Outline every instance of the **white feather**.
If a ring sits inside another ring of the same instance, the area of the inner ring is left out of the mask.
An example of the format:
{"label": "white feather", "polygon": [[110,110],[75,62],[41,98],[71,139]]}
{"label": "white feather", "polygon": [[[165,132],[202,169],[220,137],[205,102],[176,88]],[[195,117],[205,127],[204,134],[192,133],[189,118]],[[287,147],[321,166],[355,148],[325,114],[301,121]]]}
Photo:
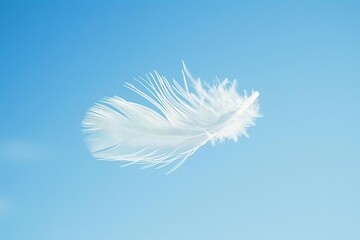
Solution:
{"label": "white feather", "polygon": [[[222,141],[227,138],[237,141],[238,136],[245,135],[248,127],[254,125],[254,120],[260,116],[258,100],[259,93],[255,91],[249,96],[240,96],[236,90],[236,81],[230,82],[226,79],[214,85],[210,86],[199,79],[194,79],[189,72],[184,63],[182,72],[184,83],[184,87],[174,80],[170,83],[166,78],[157,73],[146,75],[146,79],[136,80],[144,89],[144,91],[127,82],[126,86],[146,99],[156,107],[157,111],[141,105],[127,101],[117,96],[105,98],[102,102],[97,104],[90,108],[82,122],[83,130],[86,134],[85,141],[90,151],[95,158],[105,160],[119,160],[126,161],[130,164],[136,163],[150,167],[154,166],[163,167],[177,160],[177,164],[169,171],[171,172],[178,168],[182,163],[200,147],[209,141],[213,142]],[[189,91],[187,79],[189,79],[194,91]]]}

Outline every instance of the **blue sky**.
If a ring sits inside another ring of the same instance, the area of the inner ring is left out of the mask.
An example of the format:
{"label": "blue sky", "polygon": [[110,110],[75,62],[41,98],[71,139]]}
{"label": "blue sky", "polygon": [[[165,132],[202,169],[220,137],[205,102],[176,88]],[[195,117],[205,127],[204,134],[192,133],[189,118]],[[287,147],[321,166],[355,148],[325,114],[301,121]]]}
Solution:
{"label": "blue sky", "polygon": [[[360,152],[359,148],[360,96],[360,4],[355,1],[172,1],[52,1],[0,1],[0,105],[1,113],[0,136],[0,239],[54,240],[73,239],[210,239],[274,239],[279,240],[360,239]],[[175,173],[166,176],[166,170],[142,170],[135,166],[120,168],[120,163],[97,161],[92,158],[83,143],[80,123],[87,109],[102,97],[117,95],[130,101],[144,103],[143,99],[123,87],[124,82],[155,69],[169,77],[179,78],[182,59],[193,74],[211,83],[216,77],[238,79],[240,91],[254,89],[260,91],[260,106],[264,117],[258,120],[256,127],[249,129],[250,139],[242,138],[236,143],[231,141],[213,146],[209,144],[200,149]]]}

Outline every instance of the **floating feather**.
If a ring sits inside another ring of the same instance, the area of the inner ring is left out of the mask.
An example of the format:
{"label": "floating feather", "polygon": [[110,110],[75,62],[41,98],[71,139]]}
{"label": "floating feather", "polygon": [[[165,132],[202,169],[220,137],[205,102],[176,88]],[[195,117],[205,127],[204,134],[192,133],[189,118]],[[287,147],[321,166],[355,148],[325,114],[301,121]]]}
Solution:
{"label": "floating feather", "polygon": [[129,83],[124,85],[146,99],[156,107],[157,111],[142,105],[130,102],[116,96],[106,98],[89,109],[82,123],[84,133],[86,134],[85,141],[90,151],[95,158],[103,160],[125,161],[129,164],[141,164],[145,167],[163,167],[176,161],[176,165],[168,172],[174,171],[191,155],[200,147],[210,141],[214,144],[217,140],[221,142],[228,138],[236,141],[241,134],[247,136],[246,129],[255,124],[254,120],[260,116],[258,100],[259,93],[254,90],[249,97],[246,93],[241,97],[236,90],[236,81],[230,82],[226,79],[212,86],[191,76],[184,63],[182,73],[184,83],[182,87],[175,79],[171,82],[157,72],[150,73],[144,78],[135,79],[143,90]]}

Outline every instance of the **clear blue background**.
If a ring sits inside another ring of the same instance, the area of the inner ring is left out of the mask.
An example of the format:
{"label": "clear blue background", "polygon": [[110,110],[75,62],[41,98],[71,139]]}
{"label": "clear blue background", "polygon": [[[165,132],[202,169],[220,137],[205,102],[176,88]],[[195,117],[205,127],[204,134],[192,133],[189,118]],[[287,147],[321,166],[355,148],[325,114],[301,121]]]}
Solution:
{"label": "clear blue background", "polygon": [[[0,5],[0,240],[129,239],[228,239],[325,240],[337,239],[360,240],[360,94],[360,5],[358,1],[135,1],[3,1]],[[83,143],[80,123],[87,109],[104,96],[118,95],[130,101],[145,103],[143,99],[123,87],[124,82],[155,69],[169,77],[180,78],[181,60],[185,61],[193,74],[211,83],[216,76],[239,80],[239,91],[255,89],[260,91],[261,110],[265,117],[258,120],[256,127],[249,129],[250,138],[241,138],[238,143],[228,142],[214,146],[209,144],[200,149],[175,173],[166,176],[166,170],[142,170],[135,166],[120,169],[120,163],[96,161],[90,155]]]}

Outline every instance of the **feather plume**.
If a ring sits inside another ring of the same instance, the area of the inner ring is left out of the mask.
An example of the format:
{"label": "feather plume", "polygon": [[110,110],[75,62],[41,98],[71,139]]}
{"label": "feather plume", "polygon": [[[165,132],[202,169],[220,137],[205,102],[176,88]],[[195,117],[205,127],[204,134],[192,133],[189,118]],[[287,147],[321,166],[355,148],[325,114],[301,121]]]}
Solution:
{"label": "feather plume", "polygon": [[125,86],[146,99],[156,107],[157,111],[142,105],[127,101],[117,96],[106,98],[89,109],[82,122],[83,130],[88,148],[94,157],[101,160],[121,160],[131,164],[141,164],[145,167],[151,167],[156,166],[160,168],[172,163],[177,162],[169,172],[174,171],[191,155],[200,147],[210,141],[214,144],[217,141],[222,142],[227,138],[235,141],[242,135],[247,136],[246,129],[255,124],[254,120],[260,116],[258,100],[259,93],[254,90],[249,97],[244,91],[244,96],[240,96],[236,90],[236,80],[231,82],[226,79],[211,86],[199,79],[195,79],[183,63],[183,86],[174,80],[171,82],[157,72],[150,73],[144,78],[134,79],[139,83],[141,89],[127,82]]}

